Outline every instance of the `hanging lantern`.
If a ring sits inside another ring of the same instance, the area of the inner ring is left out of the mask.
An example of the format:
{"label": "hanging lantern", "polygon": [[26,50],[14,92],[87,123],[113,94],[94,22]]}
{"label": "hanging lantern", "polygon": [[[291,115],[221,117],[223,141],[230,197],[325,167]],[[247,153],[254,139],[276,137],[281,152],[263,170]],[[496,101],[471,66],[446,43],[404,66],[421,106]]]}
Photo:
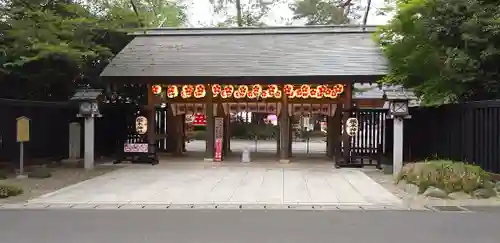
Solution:
{"label": "hanging lantern", "polygon": [[334,92],[338,95],[343,93],[344,91],[344,86],[340,84],[338,84],[333,87]]}
{"label": "hanging lantern", "polygon": [[285,94],[285,95],[292,96],[294,93],[294,89],[293,85],[288,84],[284,86],[283,90]]}
{"label": "hanging lantern", "polygon": [[141,135],[142,135],[146,134],[148,127],[147,128],[148,119],[146,117],[142,116],[138,116],[136,119],[135,124],[135,128],[137,133]]}
{"label": "hanging lantern", "polygon": [[311,89],[310,92],[310,97],[313,98],[317,98],[316,94],[317,96],[317,89]]}
{"label": "hanging lantern", "polygon": [[263,90],[260,96],[265,99],[265,98],[269,98],[268,97],[269,90]]}
{"label": "hanging lantern", "polygon": [[302,89],[298,89],[294,90],[294,97],[301,98],[302,96]]}
{"label": "hanging lantern", "polygon": [[328,98],[331,98],[333,90],[334,89],[328,88],[326,88],[324,96]]}
{"label": "hanging lantern", "polygon": [[324,85],[319,85],[317,88],[316,97],[319,99],[324,97],[326,89],[326,86]]}
{"label": "hanging lantern", "polygon": [[260,96],[260,95],[262,91],[262,86],[258,84],[254,84],[256,85],[253,85],[252,90],[254,98]]}
{"label": "hanging lantern", "polygon": [[176,85],[169,85],[166,91],[166,94],[168,98],[174,98],[178,96],[178,89]]}
{"label": "hanging lantern", "polygon": [[193,94],[194,89],[192,85],[184,85],[182,88],[181,93],[181,97],[184,98],[191,98]]}
{"label": "hanging lantern", "polygon": [[268,97],[273,97],[276,91],[278,90],[278,86],[276,85],[268,85]]}
{"label": "hanging lantern", "polygon": [[152,88],[152,92],[154,95],[158,95],[161,94],[162,90],[162,89],[161,85],[152,85],[151,90]]}
{"label": "hanging lantern", "polygon": [[218,84],[214,84],[213,83],[212,88],[213,97],[217,97],[222,91],[222,89],[220,85]]}
{"label": "hanging lantern", "polygon": [[221,93],[220,93],[222,98],[224,99],[228,98],[228,94],[225,89],[222,89]]}
{"label": "hanging lantern", "polygon": [[234,88],[232,85],[225,85],[224,88],[223,92],[227,93],[225,94],[226,98],[231,98],[229,97],[233,96]]}
{"label": "hanging lantern", "polygon": [[305,84],[301,86],[300,91],[301,89],[301,94],[302,98],[309,98],[310,94],[310,86]]}
{"label": "hanging lantern", "polygon": [[243,98],[245,98],[247,95],[248,90],[248,86],[246,85],[240,85],[238,88],[238,92],[240,93],[240,97]]}
{"label": "hanging lantern", "polygon": [[251,99],[252,99],[256,97],[255,92],[254,94],[253,90],[249,90],[251,91],[247,91],[247,97]]}
{"label": "hanging lantern", "polygon": [[277,98],[281,98],[282,96],[282,91],[280,90],[276,90],[274,94],[274,97]]}
{"label": "hanging lantern", "polygon": [[206,93],[205,86],[201,84],[199,84],[195,86],[194,97],[197,98],[201,98],[205,97]]}

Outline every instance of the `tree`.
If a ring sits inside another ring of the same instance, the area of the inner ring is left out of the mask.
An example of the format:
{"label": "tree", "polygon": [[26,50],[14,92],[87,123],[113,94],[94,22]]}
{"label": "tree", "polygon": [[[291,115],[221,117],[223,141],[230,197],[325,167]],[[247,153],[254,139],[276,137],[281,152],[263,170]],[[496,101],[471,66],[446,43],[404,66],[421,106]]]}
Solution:
{"label": "tree", "polygon": [[3,17],[0,21],[0,65],[6,77],[0,79],[0,97],[11,98],[45,100],[66,100],[73,92],[76,87],[82,86],[103,87],[98,77],[101,71],[113,56],[123,48],[131,39],[127,32],[143,27],[154,27],[167,24],[177,25],[182,22],[184,18],[183,9],[174,5],[157,5],[166,1],[153,1],[142,1],[132,8],[130,0],[113,1],[107,0],[90,0],[83,3],[73,0],[48,1],[44,0],[7,0],[0,5],[0,12]]}
{"label": "tree", "polygon": [[390,84],[400,84],[407,88],[411,88],[428,104],[438,104],[463,101],[500,98],[499,72],[500,50],[500,5],[498,1],[486,0],[456,0],[451,2],[444,0],[397,0],[397,12],[394,18],[387,26],[383,27],[375,34],[389,63],[391,73],[382,82]]}
{"label": "tree", "polygon": [[[215,14],[216,13],[226,12],[226,15],[230,15],[227,19],[216,25],[219,27],[229,27],[235,25],[239,27],[250,26],[264,26],[263,18],[267,15],[273,5],[279,2],[279,0],[272,0],[268,1],[262,0],[247,0],[246,4],[239,0],[209,0],[214,7]],[[234,16],[227,14],[227,9],[233,7],[233,4],[236,11],[236,15]]]}
{"label": "tree", "polygon": [[294,19],[306,19],[306,25],[325,25],[348,24],[352,23],[352,21],[360,18],[359,11],[361,7],[358,0],[297,0],[296,2],[290,5],[290,9],[294,12]]}

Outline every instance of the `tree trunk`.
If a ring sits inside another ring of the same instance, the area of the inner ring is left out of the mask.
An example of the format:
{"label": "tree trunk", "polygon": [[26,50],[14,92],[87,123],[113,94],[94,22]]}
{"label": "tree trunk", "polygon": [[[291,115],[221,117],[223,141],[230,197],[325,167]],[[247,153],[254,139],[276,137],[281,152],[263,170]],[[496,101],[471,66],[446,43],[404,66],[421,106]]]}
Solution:
{"label": "tree trunk", "polygon": [[243,26],[242,19],[242,11],[241,0],[236,0],[236,4],[237,16],[237,23],[238,27],[242,27]]}
{"label": "tree trunk", "polygon": [[367,29],[365,27],[367,24],[368,17],[371,6],[372,0],[368,0],[366,11],[365,10],[363,21],[363,30]]}

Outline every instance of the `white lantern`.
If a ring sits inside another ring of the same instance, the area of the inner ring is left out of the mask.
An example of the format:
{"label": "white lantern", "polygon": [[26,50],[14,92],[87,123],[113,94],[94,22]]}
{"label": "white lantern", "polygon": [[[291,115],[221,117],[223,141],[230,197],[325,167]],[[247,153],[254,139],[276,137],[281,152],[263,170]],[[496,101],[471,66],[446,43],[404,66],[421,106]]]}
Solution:
{"label": "white lantern", "polygon": [[135,124],[136,132],[141,135],[147,134],[146,133],[148,129],[148,121],[146,117],[142,116],[138,116],[136,119]]}
{"label": "white lantern", "polygon": [[348,136],[355,136],[357,134],[358,130],[359,123],[357,119],[358,118],[348,118],[346,122],[346,132]]}

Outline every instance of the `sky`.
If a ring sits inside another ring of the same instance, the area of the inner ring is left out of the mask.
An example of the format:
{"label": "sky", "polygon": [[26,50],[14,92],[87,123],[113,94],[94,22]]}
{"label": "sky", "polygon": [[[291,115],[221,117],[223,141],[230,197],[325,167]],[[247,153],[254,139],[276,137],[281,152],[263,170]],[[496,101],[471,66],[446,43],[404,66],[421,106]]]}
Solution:
{"label": "sky", "polygon": [[[216,25],[218,22],[222,22],[226,18],[224,14],[214,16],[213,12],[213,8],[209,0],[186,0],[186,4],[188,8],[188,27],[208,27]],[[282,0],[278,3],[274,4],[269,13],[265,18],[265,23],[270,26],[282,26],[291,23],[294,25],[303,25],[303,21],[292,21],[293,14],[288,5],[296,0]],[[376,11],[384,6],[384,0],[372,0],[372,7],[367,21],[369,25],[385,25],[390,18],[390,16],[382,16],[377,14]],[[235,15],[234,7],[228,10],[228,15]],[[360,0],[361,6],[366,7],[368,0]],[[243,4],[253,0],[241,0]]]}

